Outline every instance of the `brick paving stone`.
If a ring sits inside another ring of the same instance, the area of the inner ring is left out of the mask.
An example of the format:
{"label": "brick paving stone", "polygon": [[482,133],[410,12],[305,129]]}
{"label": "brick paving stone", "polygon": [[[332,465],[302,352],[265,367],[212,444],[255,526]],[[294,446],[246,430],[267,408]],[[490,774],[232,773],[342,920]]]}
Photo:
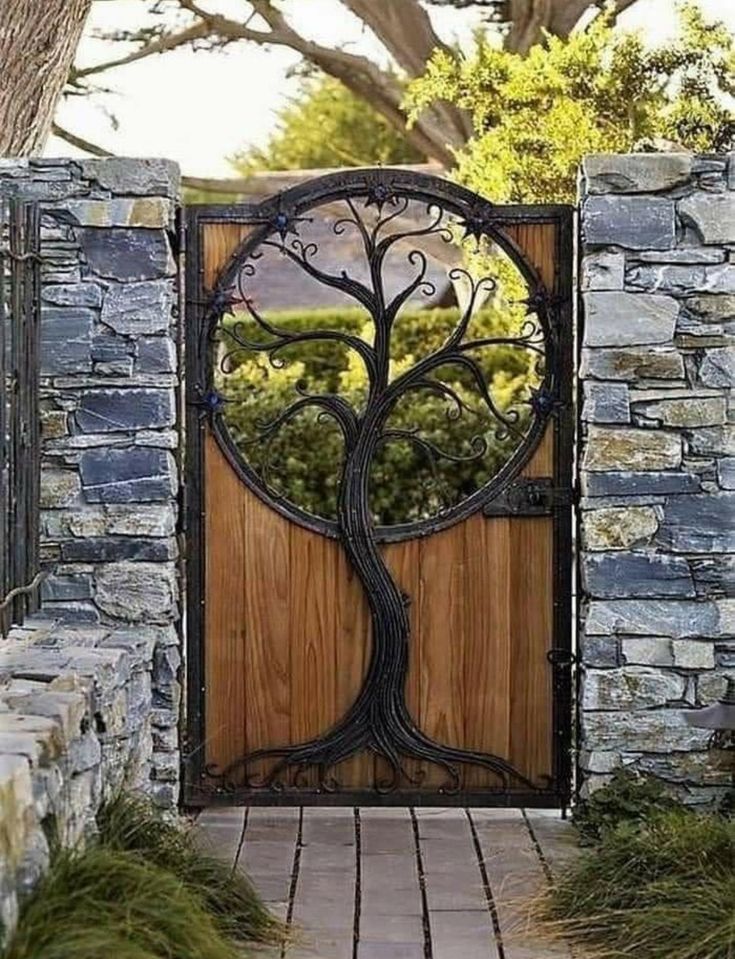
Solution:
{"label": "brick paving stone", "polygon": [[276,875],[269,872],[254,872],[239,866],[238,868],[245,873],[258,891],[264,902],[272,909],[274,905],[288,902],[290,887],[290,870]]}
{"label": "brick paving stone", "polygon": [[402,808],[364,808],[360,810],[361,846],[363,855],[384,854],[396,854],[412,857],[414,853],[414,841],[413,828],[409,810]]}
{"label": "brick paving stone", "polygon": [[350,808],[319,808],[309,807],[304,810],[302,836],[302,841],[305,845],[336,846],[355,846],[355,824],[354,810]]}
{"label": "brick paving stone", "polygon": [[433,836],[442,833],[443,838],[429,838],[420,840],[429,910],[481,910],[487,908],[486,898],[473,844],[469,824],[466,817],[444,820],[440,828],[438,822],[432,824],[429,831]]}
{"label": "brick paving stone", "polygon": [[461,910],[432,911],[430,921],[433,959],[498,959],[499,954],[495,938],[491,915],[488,910],[465,911]]}
{"label": "brick paving stone", "polygon": [[293,862],[295,842],[291,843],[283,841],[250,840],[246,832],[239,863],[246,872],[264,874],[275,875],[279,873],[290,874]]}
{"label": "brick paving stone", "polygon": [[318,942],[305,936],[294,942],[285,952],[286,959],[353,959],[353,939],[351,935],[347,937],[330,936],[327,932],[320,932]]}
{"label": "brick paving stone", "polygon": [[352,959],[356,870],[356,851],[354,813],[350,810],[332,810],[330,815],[324,810],[310,808],[304,810],[302,825],[302,845],[293,908],[292,921],[294,926],[306,940],[323,950],[328,949],[328,956],[342,956],[349,942],[348,959]]}
{"label": "brick paving stone", "polygon": [[300,811],[296,808],[284,808],[252,807],[248,810],[247,835],[247,841],[263,840],[272,841],[284,841],[295,842],[298,834]]}
{"label": "brick paving stone", "polygon": [[532,916],[532,902],[546,887],[547,877],[526,823],[522,816],[494,817],[483,817],[480,811],[472,810],[470,814],[475,825],[482,856],[498,918],[506,959],[551,959],[570,955],[566,946],[541,941]]}
{"label": "brick paving stone", "polygon": [[569,820],[562,820],[558,812],[546,810],[527,810],[527,816],[535,836],[542,850],[545,859],[553,871],[558,870],[579,854],[575,831]]}
{"label": "brick paving stone", "polygon": [[362,911],[364,916],[405,916],[414,917],[422,915],[422,904],[412,822],[407,810],[395,810],[395,816],[371,816],[372,810],[361,810],[361,882]]}
{"label": "brick paving stone", "polygon": [[424,959],[424,942],[413,944],[371,941],[358,943],[357,954],[357,959]]}
{"label": "brick paving stone", "polygon": [[359,934],[360,943],[368,941],[390,942],[414,944],[418,943],[423,944],[424,938],[423,917],[419,915],[380,915],[367,911],[361,915]]}
{"label": "brick paving stone", "polygon": [[[427,904],[424,912],[411,810],[404,808],[360,808],[360,915],[358,944],[353,943],[357,855],[354,809],[344,808],[272,809],[263,807],[244,810],[207,810],[197,822],[198,834],[217,854],[234,862],[240,847],[237,866],[247,872],[274,913],[284,920],[288,914],[300,818],[303,825],[294,900],[290,907],[292,937],[284,959],[425,959],[424,928],[429,921],[433,959],[499,959],[498,947],[470,822],[465,810],[436,808],[415,810]],[[571,954],[565,945],[539,941],[529,919],[528,903],[548,881],[537,849],[521,810],[481,809],[470,811],[500,925],[506,959],[567,959]],[[544,855],[555,869],[575,853],[573,831],[557,816],[533,810],[528,820]],[[279,951],[260,950],[258,959],[277,959]]]}
{"label": "brick paving stone", "polygon": [[197,845],[203,851],[233,865],[241,842],[244,825],[246,811],[244,807],[222,809],[216,808],[203,811],[197,819],[194,834]]}
{"label": "brick paving stone", "polygon": [[457,824],[460,824],[460,834],[463,830],[462,826],[466,824],[466,815],[464,810],[460,808],[430,808],[416,809],[415,814],[417,822],[419,839],[452,839],[458,835]]}
{"label": "brick paving stone", "polygon": [[199,826],[195,827],[194,837],[196,845],[203,853],[210,855],[234,866],[242,834],[242,828],[236,830],[226,827],[210,825],[205,827]]}

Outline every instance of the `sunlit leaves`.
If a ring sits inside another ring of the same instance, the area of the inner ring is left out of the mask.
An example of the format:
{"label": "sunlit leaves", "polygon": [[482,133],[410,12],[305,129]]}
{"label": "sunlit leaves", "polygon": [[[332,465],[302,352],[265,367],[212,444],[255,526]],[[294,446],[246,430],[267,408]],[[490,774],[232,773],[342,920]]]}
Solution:
{"label": "sunlit leaves", "polygon": [[599,16],[590,26],[565,40],[548,36],[546,45],[533,47],[525,57],[499,48],[493,33],[478,34],[472,57],[455,57],[443,51],[434,55],[424,76],[411,84],[406,99],[413,118],[436,100],[447,100],[471,112],[475,131],[472,140],[457,153],[457,177],[492,200],[518,202],[574,201],[579,162],[586,153],[627,152],[655,147],[661,140],[698,152],[730,150],[735,139],[735,119],[730,98],[735,92],[735,41],[725,25],[708,23],[695,4],[682,5],[678,39],[658,49],[648,49],[640,34],[614,29],[608,16]]}

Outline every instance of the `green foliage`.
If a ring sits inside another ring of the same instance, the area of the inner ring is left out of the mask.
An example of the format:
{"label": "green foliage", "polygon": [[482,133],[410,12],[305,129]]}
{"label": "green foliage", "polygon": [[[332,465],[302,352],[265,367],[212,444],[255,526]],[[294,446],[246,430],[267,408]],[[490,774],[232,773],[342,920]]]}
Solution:
{"label": "green foliage", "polygon": [[658,49],[647,49],[639,33],[614,30],[609,14],[597,17],[587,29],[576,32],[566,41],[549,35],[546,46],[533,47],[526,57],[497,48],[490,34],[478,33],[475,54],[463,59],[439,50],[429,63],[426,74],[410,85],[406,100],[413,117],[435,100],[446,100],[471,112],[475,134],[466,147],[457,152],[457,176],[462,182],[497,201],[524,202],[571,202],[575,199],[577,168],[585,153],[626,152],[649,148],[659,139],[673,141],[696,152],[731,150],[735,133],[735,117],[727,100],[735,91],[735,41],[725,25],[707,23],[698,7],[687,3],[680,8],[680,33],[676,41]]}
{"label": "green foliage", "polygon": [[17,929],[4,954],[4,959],[169,959],[235,959],[238,951],[221,934],[199,898],[188,889],[177,876],[132,853],[118,851],[99,845],[83,851],[64,851],[57,854],[48,872],[23,908]]}
{"label": "green foliage", "polygon": [[[344,443],[336,426],[309,410],[283,426],[268,448],[251,442],[261,425],[274,420],[297,397],[297,387],[309,393],[338,393],[358,411],[364,404],[368,381],[358,355],[336,342],[303,343],[279,354],[284,366],[274,369],[266,355],[241,350],[232,357],[231,371],[219,377],[218,388],[228,400],[223,414],[229,430],[247,460],[283,495],[312,514],[334,517]],[[458,456],[471,456],[473,436],[483,435],[489,450],[480,462],[440,462],[435,477],[422,453],[406,440],[381,445],[371,473],[371,507],[378,521],[386,525],[423,518],[475,491],[489,479],[519,443],[516,437],[497,438],[498,423],[485,415],[477,390],[466,371],[447,366],[436,377],[453,388],[468,407],[459,418],[452,418],[451,403],[427,391],[411,391],[399,402],[388,423],[387,429],[418,429],[421,437]],[[459,319],[456,308],[403,311],[394,328],[391,341],[392,375],[396,376],[424,356],[438,349]],[[534,354],[508,346],[490,346],[475,353],[497,406],[505,412],[528,399],[530,388],[538,383]],[[370,339],[374,330],[367,314],[358,307],[272,313],[265,317],[279,327],[299,331],[319,329],[339,330]],[[472,319],[471,336],[518,333],[526,310],[507,303],[486,306]],[[258,336],[253,324],[239,313],[229,324],[244,323],[249,338]],[[528,419],[528,407],[520,407],[519,427],[523,430]],[[229,353],[234,345],[225,334],[221,346]]]}
{"label": "green foliage", "polygon": [[282,934],[280,924],[269,914],[246,876],[196,847],[192,833],[176,823],[169,821],[144,798],[123,794],[105,805],[98,816],[100,841],[112,850],[134,854],[142,860],[175,876],[191,894],[202,902],[223,936],[234,940],[263,942],[280,941]]}
{"label": "green foliage", "polygon": [[387,120],[367,103],[353,94],[336,79],[324,76],[303,78],[298,94],[289,105],[278,112],[278,126],[263,149],[251,148],[233,158],[231,163],[245,176],[260,170],[316,169],[340,166],[356,167],[380,164],[389,165],[421,162],[425,160]]}
{"label": "green foliage", "polygon": [[598,843],[621,824],[631,826],[644,823],[655,813],[664,812],[677,808],[677,802],[667,794],[661,782],[653,777],[645,776],[628,769],[620,768],[614,772],[610,782],[577,805],[573,812],[573,821],[583,843],[587,845]]}
{"label": "green foliage", "polygon": [[638,959],[732,959],[735,949],[735,822],[716,815],[701,815],[682,808],[653,816],[642,824],[621,826],[606,833],[600,845],[574,862],[553,886],[543,908],[551,928],[571,938],[594,947],[594,955],[600,959],[627,957]]}

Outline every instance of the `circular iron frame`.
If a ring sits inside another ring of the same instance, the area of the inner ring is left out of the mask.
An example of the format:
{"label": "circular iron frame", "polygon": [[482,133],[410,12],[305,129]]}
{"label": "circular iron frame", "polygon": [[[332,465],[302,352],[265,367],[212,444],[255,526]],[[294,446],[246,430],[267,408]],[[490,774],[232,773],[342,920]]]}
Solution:
{"label": "circular iron frame", "polygon": [[[553,321],[556,307],[537,270],[517,243],[493,223],[495,205],[461,186],[432,175],[390,168],[349,170],[323,176],[285,191],[261,203],[254,212],[253,221],[261,224],[242,241],[218,275],[209,302],[217,305],[210,309],[201,330],[203,353],[206,357],[206,390],[212,390],[214,377],[213,349],[208,348],[215,328],[222,318],[227,291],[248,259],[268,237],[279,233],[285,226],[300,221],[309,210],[343,199],[361,199],[377,193],[389,199],[403,198],[440,206],[442,210],[458,217],[468,232],[478,238],[485,237],[501,248],[518,269],[526,283],[543,336],[545,367],[539,390],[553,399],[546,410],[535,409],[532,424],[524,439],[499,471],[479,489],[451,507],[425,519],[388,526],[376,526],[375,533],[378,542],[395,542],[424,537],[446,529],[468,518],[501,493],[530,461],[545,433],[549,417],[554,411],[558,388],[555,375],[557,339]],[[340,538],[336,521],[310,513],[284,497],[275,496],[263,483],[257,472],[245,459],[234,442],[220,406],[210,410],[210,422],[214,437],[238,477],[267,505],[281,515],[307,529],[335,539]]]}

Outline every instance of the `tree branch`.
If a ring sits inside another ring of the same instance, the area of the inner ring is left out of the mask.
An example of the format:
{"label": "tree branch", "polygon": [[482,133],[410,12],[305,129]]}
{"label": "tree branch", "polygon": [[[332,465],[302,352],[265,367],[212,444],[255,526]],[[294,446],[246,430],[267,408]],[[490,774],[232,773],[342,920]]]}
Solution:
{"label": "tree branch", "polygon": [[435,32],[429,15],[416,0],[340,0],[344,5],[373,32],[393,57],[399,67],[411,77],[419,76],[424,72],[427,62],[435,50],[452,51]]}
{"label": "tree branch", "polygon": [[427,459],[435,464],[443,459],[453,463],[466,463],[475,461],[483,457],[487,451],[487,443],[482,436],[473,437],[470,442],[473,449],[472,453],[467,455],[459,454],[453,454],[443,449],[433,442],[422,437],[412,430],[397,428],[383,431],[380,437],[380,441],[398,440],[413,443],[426,455]]}
{"label": "tree branch", "polygon": [[377,311],[376,295],[363,284],[349,277],[344,272],[342,276],[336,276],[323,271],[310,262],[309,258],[316,250],[316,244],[304,244],[298,239],[291,244],[294,249],[265,239],[261,245],[272,247],[288,257],[293,262],[299,266],[308,274],[319,282],[329,287],[339,290],[357,301],[375,318]]}
{"label": "tree branch", "polygon": [[161,37],[124,56],[88,67],[71,70],[70,83],[78,83],[81,79],[204,39],[227,43],[243,40],[262,45],[284,46],[293,50],[327,74],[341,81],[345,86],[384,116],[421,153],[448,167],[454,163],[450,144],[461,145],[467,136],[437,114],[427,111],[411,129],[407,129],[407,117],[402,107],[403,87],[394,75],[381,69],[366,57],[321,45],[302,36],[292,27],[283,14],[266,0],[250,0],[252,9],[265,23],[268,29],[255,29],[250,26],[250,18],[243,22],[206,11],[193,0],[177,0],[180,7],[197,18],[193,24],[181,31]]}
{"label": "tree branch", "polygon": [[71,145],[86,152],[91,154],[96,157],[112,157],[114,154],[110,151],[80,136],[69,131],[62,127],[58,123],[52,122],[51,132]]}
{"label": "tree branch", "polygon": [[348,448],[353,444],[358,432],[358,422],[355,412],[346,400],[342,396],[335,394],[303,394],[301,398],[293,403],[274,420],[263,426],[262,437],[271,436],[279,430],[287,422],[304,409],[315,408],[328,415],[337,422],[342,431],[345,442]]}
{"label": "tree branch", "polygon": [[191,43],[197,39],[203,39],[211,34],[211,30],[206,22],[201,21],[179,32],[170,34],[145,44],[138,49],[124,56],[83,68],[72,68],[68,81],[73,84],[84,78],[135,62],[148,57],[166,52]]}
{"label": "tree branch", "polygon": [[[439,50],[451,55],[453,51],[435,32],[429,15],[417,0],[341,0],[375,35],[392,56],[399,67],[411,78],[421,76],[434,52]],[[458,138],[453,146],[459,146],[473,134],[470,115],[445,101],[439,101],[431,109],[435,111],[439,120],[455,131]]]}
{"label": "tree branch", "polygon": [[[376,360],[373,348],[362,338],[337,330],[317,330],[294,332],[271,324],[256,310],[251,301],[246,298],[244,302],[251,317],[262,330],[275,338],[269,341],[250,340],[240,334],[239,328],[243,324],[237,322],[228,327],[223,327],[224,333],[232,339],[242,350],[267,353],[272,361],[275,354],[289,347],[309,342],[336,342],[344,345],[358,354],[364,362],[369,381],[373,382],[377,373]],[[227,362],[227,354],[219,365]]]}
{"label": "tree branch", "polygon": [[[567,38],[577,26],[587,11],[595,7],[601,10],[605,7],[604,0],[510,0],[509,10],[504,17],[511,25],[505,40],[506,48],[522,54],[527,53],[531,46],[544,42],[544,31],[561,38]],[[639,0],[614,0],[613,18],[619,15]]]}

